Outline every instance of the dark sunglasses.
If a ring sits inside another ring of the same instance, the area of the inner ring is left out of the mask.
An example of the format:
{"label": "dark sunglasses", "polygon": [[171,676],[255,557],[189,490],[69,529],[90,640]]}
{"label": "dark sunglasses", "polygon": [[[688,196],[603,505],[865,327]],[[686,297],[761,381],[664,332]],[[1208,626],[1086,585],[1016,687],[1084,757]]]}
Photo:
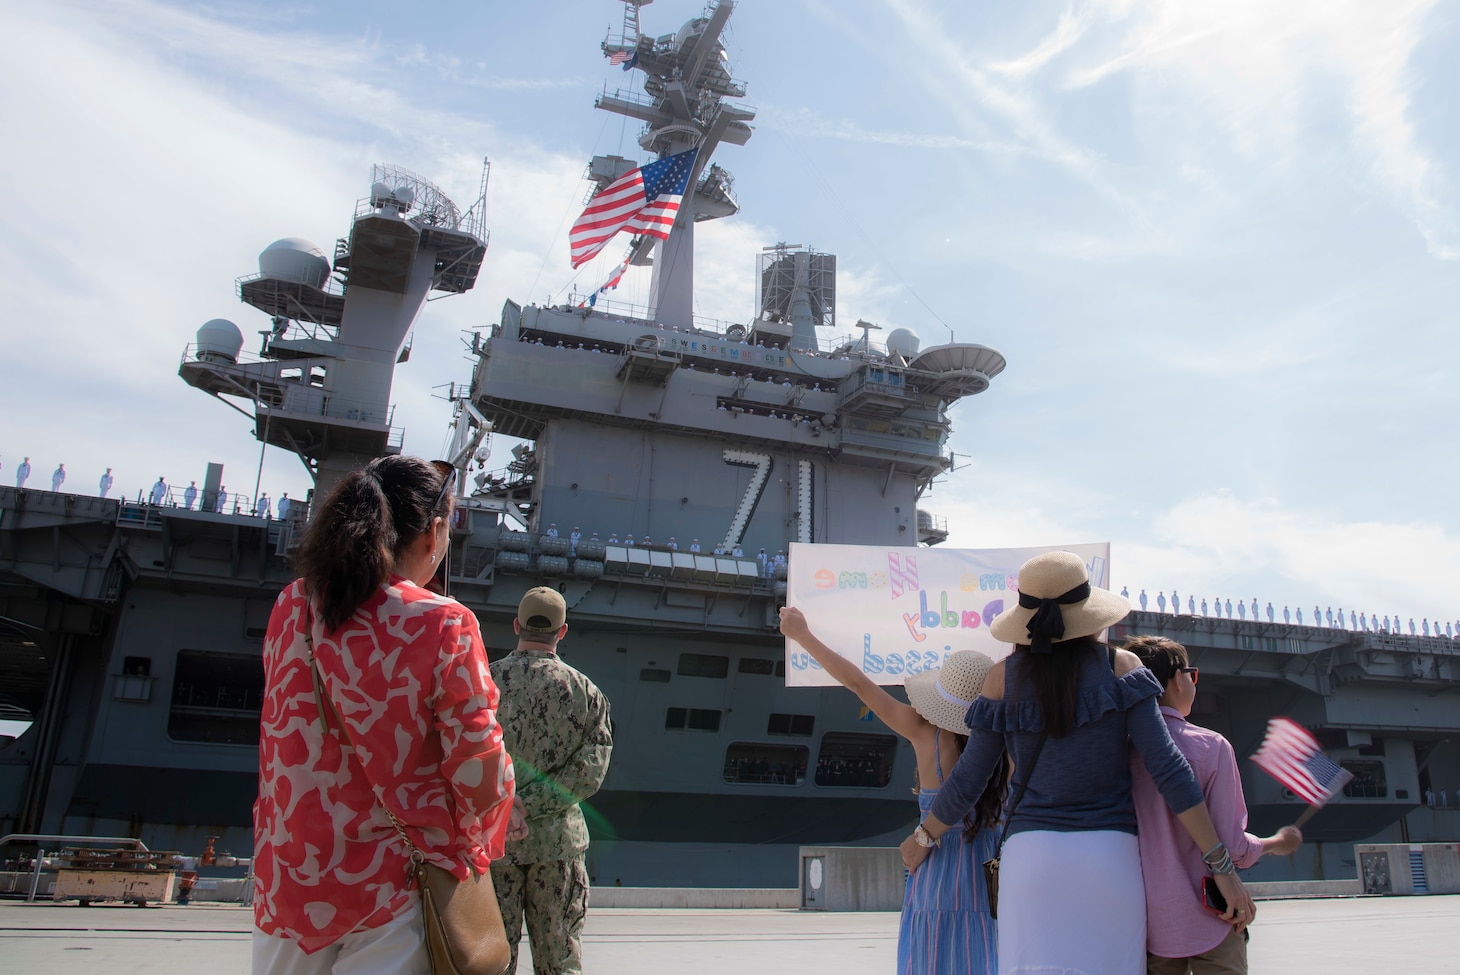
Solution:
{"label": "dark sunglasses", "polygon": [[434,460],[429,462],[443,478],[443,482],[440,491],[431,508],[433,512],[441,506],[455,482],[457,470],[450,462],[443,460]]}
{"label": "dark sunglasses", "polygon": [[1182,673],[1189,674],[1191,677],[1193,685],[1197,684],[1199,675],[1199,668],[1189,666],[1187,667],[1181,667],[1176,669],[1176,673]]}

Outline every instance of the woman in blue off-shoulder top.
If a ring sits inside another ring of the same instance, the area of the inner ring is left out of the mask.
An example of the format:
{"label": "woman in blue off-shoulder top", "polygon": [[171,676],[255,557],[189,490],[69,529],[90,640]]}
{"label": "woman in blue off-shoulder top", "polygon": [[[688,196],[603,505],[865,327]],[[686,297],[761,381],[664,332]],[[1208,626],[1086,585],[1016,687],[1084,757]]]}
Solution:
{"label": "woman in blue off-shoulder top", "polygon": [[1010,794],[1026,788],[1009,820],[1002,855],[998,920],[1000,975],[1051,970],[1129,975],[1145,972],[1145,906],[1129,768],[1129,747],[1133,743],[1169,807],[1203,850],[1230,908],[1224,917],[1242,930],[1256,911],[1216,833],[1192,770],[1171,740],[1156,703],[1161,686],[1132,653],[1107,648],[1097,637],[1130,611],[1124,598],[1090,585],[1082,558],[1058,551],[1035,557],[1019,569],[1019,604],[994,619],[990,631],[999,640],[1016,644],[1012,655],[992,668],[979,697],[968,710],[969,744],[941,788],[928,816],[902,845],[904,861],[913,869],[977,798],[1006,747],[1015,765]]}

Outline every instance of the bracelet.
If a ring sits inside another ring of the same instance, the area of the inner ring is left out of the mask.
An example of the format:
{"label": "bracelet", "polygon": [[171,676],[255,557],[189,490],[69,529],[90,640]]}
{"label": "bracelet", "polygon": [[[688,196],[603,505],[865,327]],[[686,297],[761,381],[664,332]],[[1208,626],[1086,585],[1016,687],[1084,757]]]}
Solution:
{"label": "bracelet", "polygon": [[1229,851],[1220,842],[1210,850],[1203,854],[1203,859],[1213,874],[1218,875],[1236,873],[1236,868]]}

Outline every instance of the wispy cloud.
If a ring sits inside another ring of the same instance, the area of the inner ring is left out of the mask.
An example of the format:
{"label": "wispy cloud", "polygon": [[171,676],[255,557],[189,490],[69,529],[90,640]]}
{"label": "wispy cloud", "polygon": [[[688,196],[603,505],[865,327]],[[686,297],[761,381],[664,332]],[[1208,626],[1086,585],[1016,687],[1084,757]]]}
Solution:
{"label": "wispy cloud", "polygon": [[1125,0],[1093,0],[1090,8],[1108,29],[1088,35],[1065,78],[1071,88],[1087,88],[1119,74],[1131,74],[1146,92],[1148,102],[1179,99],[1185,111],[1228,132],[1234,146],[1254,159],[1282,163],[1297,158],[1310,167],[1325,150],[1311,145],[1309,133],[1335,98],[1348,118],[1351,139],[1373,178],[1405,213],[1436,258],[1460,261],[1460,218],[1444,198],[1454,179],[1420,144],[1412,119],[1410,63],[1416,48],[1425,37],[1436,0],[1407,0],[1382,5],[1356,0],[1297,0],[1277,5],[1260,0],[1156,0],[1134,7]]}
{"label": "wispy cloud", "polygon": [[1061,14],[1054,30],[1033,49],[1024,55],[1008,60],[988,63],[988,69],[997,73],[1010,76],[1023,76],[1037,72],[1062,53],[1071,48],[1085,31],[1085,25],[1073,10],[1066,10]]}
{"label": "wispy cloud", "polygon": [[947,133],[923,133],[867,129],[855,121],[846,119],[833,120],[824,118],[806,108],[787,108],[771,105],[762,107],[757,120],[763,126],[800,137],[821,138],[857,143],[888,145],[908,148],[970,150],[983,153],[1013,155],[1036,155],[1032,147],[1014,142],[970,138]]}

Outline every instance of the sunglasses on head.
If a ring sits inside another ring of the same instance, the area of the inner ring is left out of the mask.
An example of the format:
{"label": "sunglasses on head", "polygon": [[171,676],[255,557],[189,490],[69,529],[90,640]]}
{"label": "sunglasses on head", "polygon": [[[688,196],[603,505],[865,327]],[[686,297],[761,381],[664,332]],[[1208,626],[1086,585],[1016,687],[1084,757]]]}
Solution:
{"label": "sunglasses on head", "polygon": [[456,479],[457,470],[450,462],[443,460],[434,460],[429,462],[436,471],[441,474],[443,481],[440,491],[433,504],[431,510],[435,511],[444,502]]}

